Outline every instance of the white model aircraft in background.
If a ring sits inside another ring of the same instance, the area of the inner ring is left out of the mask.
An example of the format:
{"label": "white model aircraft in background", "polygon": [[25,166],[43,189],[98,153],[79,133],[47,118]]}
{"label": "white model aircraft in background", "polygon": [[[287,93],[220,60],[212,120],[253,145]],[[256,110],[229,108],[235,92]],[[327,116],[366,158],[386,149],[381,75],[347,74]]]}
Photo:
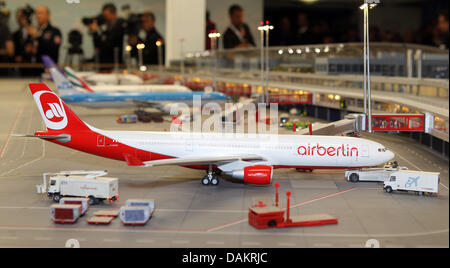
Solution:
{"label": "white model aircraft in background", "polygon": [[91,126],[84,122],[75,115],[64,102],[43,83],[29,84],[31,92],[47,128],[47,131],[39,131],[32,135],[18,135],[26,137],[37,137],[67,147],[95,155],[126,162],[131,166],[149,167],[164,165],[176,165],[191,168],[207,170],[207,175],[201,180],[204,185],[212,184],[217,185],[219,181],[219,175],[223,172],[246,183],[257,184],[271,184],[273,175],[273,170],[279,168],[326,169],[344,169],[377,166],[393,159],[395,155],[379,143],[361,138],[326,136],[288,135],[260,134],[251,135],[228,133],[153,132],[129,131],[113,131],[101,130]]}
{"label": "white model aircraft in background", "polygon": [[60,69],[56,63],[49,57],[44,55],[42,59],[46,69],[54,68],[63,73],[72,84],[72,85],[89,92],[96,92],[100,93],[105,92],[191,92],[190,88],[180,85],[149,84],[143,84],[143,82],[138,84],[122,83],[117,83],[117,77],[133,77],[136,75],[110,74],[93,74],[92,77],[102,77],[103,81],[109,81],[112,83],[97,83],[91,86],[88,79],[84,79],[77,74],[74,70],[69,67],[65,67],[64,71]]}
{"label": "white model aircraft in background", "polygon": [[140,85],[144,84],[143,79],[137,75],[132,74],[110,73],[106,73],[84,72],[76,72],[70,68],[66,67],[69,72],[73,75],[83,80],[90,85],[98,85],[96,86],[105,85]]}

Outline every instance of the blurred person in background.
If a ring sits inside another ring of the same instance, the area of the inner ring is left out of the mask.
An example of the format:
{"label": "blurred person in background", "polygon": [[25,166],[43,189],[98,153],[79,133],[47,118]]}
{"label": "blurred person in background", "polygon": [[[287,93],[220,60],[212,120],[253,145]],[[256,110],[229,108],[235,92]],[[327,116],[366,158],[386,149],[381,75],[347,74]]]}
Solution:
{"label": "blurred person in background", "polygon": [[445,12],[442,12],[438,15],[437,24],[439,42],[437,45],[442,48],[445,49],[449,49],[449,28],[448,11],[443,11]]}
{"label": "blurred person in background", "polygon": [[[99,63],[106,64],[113,64],[115,59],[120,63],[122,62],[123,43],[125,31],[125,24],[124,20],[118,17],[116,6],[111,3],[107,3],[102,8],[102,17],[104,20],[104,24],[94,20],[88,25],[89,31],[92,34],[93,38],[94,47],[96,51]],[[111,70],[113,66],[106,68],[102,67],[101,70]]]}
{"label": "blurred person in background", "polygon": [[152,12],[148,11],[142,13],[141,20],[141,28],[145,33],[145,38],[142,42],[146,45],[143,51],[143,63],[147,65],[155,65],[159,63],[158,58],[158,50],[157,41],[161,41],[162,56],[161,63],[164,63],[164,41],[162,36],[157,30],[155,26],[156,21],[155,16]]}
{"label": "blurred person in background", "polygon": [[238,48],[245,48],[254,47],[255,43],[253,37],[247,24],[244,23],[244,12],[241,6],[237,5],[232,5],[229,9],[229,15],[231,24],[227,29],[223,37],[223,44],[225,49]]}
{"label": "blurred person in background", "polygon": [[407,29],[404,34],[403,41],[405,43],[415,43],[416,41],[415,35],[416,36],[415,32],[411,29]]}
{"label": "blurred person in background", "polygon": [[[24,8],[19,8],[16,13],[16,19],[19,29],[13,33],[13,39],[15,48],[15,52],[14,61],[17,63],[37,63],[37,48],[38,44],[36,40],[31,36],[30,32],[35,31],[31,23],[31,15],[35,11],[28,6]],[[19,70],[20,74],[25,76],[34,75],[38,75],[42,71],[41,68],[20,68]]]}
{"label": "blurred person in background", "polygon": [[309,19],[307,14],[303,12],[302,12],[298,14],[297,19],[297,31],[295,39],[296,39],[295,43],[298,45],[311,44],[315,42],[316,40],[314,36],[310,27],[310,24]]}
{"label": "blurred person in background", "polygon": [[3,13],[0,13],[0,61],[1,63],[6,62],[10,62],[14,55],[14,45],[11,34],[10,33],[9,27],[7,21],[8,23],[9,12],[8,15]]}
{"label": "blurred person in background", "polygon": [[48,55],[56,62],[58,62],[59,56],[59,49],[62,41],[62,37],[61,33],[59,29],[51,25],[50,20],[50,12],[47,6],[38,6],[35,11],[37,24],[38,25],[37,29],[31,26],[31,24],[26,27],[27,31],[33,40],[36,40],[35,45],[37,45],[36,60],[40,62],[42,61],[41,57],[44,55]]}
{"label": "blurred person in background", "polygon": [[294,44],[295,43],[295,39],[291,31],[291,25],[290,21],[288,17],[283,17],[280,19],[279,26],[279,30],[274,32],[274,37],[270,40],[273,40],[270,45],[281,46],[289,46]]}
{"label": "blurred person in background", "polygon": [[13,38],[15,49],[15,62],[19,63],[28,62],[36,62],[37,45],[35,48],[33,38],[29,32],[34,30],[31,24],[31,17],[26,16],[23,8],[19,8],[16,13],[16,19],[19,29],[13,33]]}

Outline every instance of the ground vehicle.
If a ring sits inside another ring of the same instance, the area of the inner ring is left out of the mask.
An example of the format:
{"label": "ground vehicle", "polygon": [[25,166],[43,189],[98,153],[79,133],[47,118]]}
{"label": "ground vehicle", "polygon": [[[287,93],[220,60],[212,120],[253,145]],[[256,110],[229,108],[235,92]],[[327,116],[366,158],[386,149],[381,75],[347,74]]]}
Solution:
{"label": "ground vehicle", "polygon": [[137,115],[122,115],[117,118],[117,122],[120,123],[135,123],[139,120],[138,119]]}
{"label": "ground vehicle", "polygon": [[421,195],[425,193],[433,194],[438,192],[439,185],[440,181],[440,173],[431,172],[415,171],[407,170],[409,171],[399,171],[391,173],[389,180],[384,181],[384,188],[386,192],[391,193],[394,191],[413,191]]}
{"label": "ground vehicle", "polygon": [[100,177],[94,177],[94,178],[87,176],[64,175],[62,176],[58,176],[50,177],[50,183],[48,187],[47,195],[56,202],[59,202],[61,196],[76,197],[86,197],[90,199],[90,204],[97,204],[105,200],[109,200],[113,201],[117,200],[119,196],[118,191],[118,178]]}
{"label": "ground vehicle", "polygon": [[[261,201],[249,209],[248,218],[249,224],[258,229],[273,228],[298,227],[305,226],[315,226],[322,225],[337,224],[338,220],[334,217],[328,214],[320,214],[298,215],[290,216],[290,192],[286,192],[287,200],[287,205],[286,209],[282,208],[278,206],[278,190],[279,184],[275,183],[276,192],[275,203],[274,205],[268,205]],[[286,219],[284,216],[286,213]]]}
{"label": "ground vehicle", "polygon": [[346,170],[345,175],[346,180],[355,183],[361,181],[376,181],[383,182],[389,178],[391,173],[396,171],[403,170],[407,170],[407,167],[400,167],[396,161],[392,162],[387,162],[383,168],[378,168],[356,169],[352,169]]}

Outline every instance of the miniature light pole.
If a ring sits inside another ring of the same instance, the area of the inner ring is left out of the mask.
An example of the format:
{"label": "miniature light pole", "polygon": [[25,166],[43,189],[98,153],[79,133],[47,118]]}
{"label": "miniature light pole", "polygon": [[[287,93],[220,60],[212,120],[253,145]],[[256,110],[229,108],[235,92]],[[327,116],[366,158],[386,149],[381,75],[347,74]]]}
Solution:
{"label": "miniature light pole", "polygon": [[213,54],[214,67],[213,70],[213,84],[212,82],[213,91],[216,91],[217,89],[217,55],[216,51],[217,53],[216,47],[217,49],[217,39],[222,35],[215,30],[212,31],[212,32],[208,34],[208,36],[211,40],[211,50]]}
{"label": "miniature light pole", "polygon": [[262,95],[261,102],[264,103],[265,103],[265,85],[264,72],[265,68],[264,67],[265,63],[264,58],[264,30],[263,23],[261,20],[261,26],[257,27],[260,32],[261,53],[260,59],[261,75],[261,81]]}
{"label": "miniature light pole", "polygon": [[[268,102],[268,94],[269,72],[269,31],[275,28],[271,25],[269,25],[269,21],[266,21],[265,24],[261,21],[260,25],[258,28],[259,32],[260,30],[261,52],[261,75],[262,91],[262,95],[263,103],[267,104]],[[265,39],[266,41],[264,43],[264,33],[265,35]]]}
{"label": "miniature light pole", "polygon": [[125,48],[126,58],[127,69],[130,70],[131,68],[131,53],[132,47],[131,45],[127,45]]}
{"label": "miniature light pole", "polygon": [[136,47],[138,50],[138,60],[139,70],[141,71],[145,71],[146,69],[146,68],[143,64],[143,51],[141,51],[145,48],[145,44],[142,43],[138,43]]}
{"label": "miniature light pole", "polygon": [[180,64],[180,69],[182,80],[181,79],[181,84],[184,85],[185,83],[185,69],[184,60],[185,54],[184,56],[183,46],[184,38],[182,37],[179,38],[180,44],[180,57],[181,55]]}
{"label": "miniature light pole", "polygon": [[159,72],[161,73],[163,68],[162,65],[163,64],[162,61],[163,60],[162,57],[162,40],[160,37],[156,42],[156,44],[158,52],[158,60]]}
{"label": "miniature light pole", "polygon": [[291,192],[288,191],[286,194],[287,198],[286,214],[286,223],[290,223],[291,222],[290,215],[290,200]]}
{"label": "miniature light pole", "polygon": [[369,9],[375,8],[375,6],[381,2],[378,0],[365,0],[364,4],[360,6],[360,9],[364,11],[364,112],[367,116],[368,111],[368,131],[372,133],[372,122],[371,99],[371,93],[370,70],[370,62],[369,29]]}

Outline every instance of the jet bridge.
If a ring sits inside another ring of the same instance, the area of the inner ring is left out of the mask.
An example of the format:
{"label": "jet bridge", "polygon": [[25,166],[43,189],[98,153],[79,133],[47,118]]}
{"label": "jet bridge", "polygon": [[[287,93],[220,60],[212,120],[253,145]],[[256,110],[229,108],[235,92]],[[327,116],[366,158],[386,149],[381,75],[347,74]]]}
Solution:
{"label": "jet bridge", "polygon": [[[401,131],[414,132],[422,132],[429,133],[433,128],[433,121],[434,123],[433,115],[428,113],[424,114],[376,114],[372,115],[372,131],[393,131],[397,132]],[[308,128],[300,130],[298,134],[305,135],[338,135],[355,133],[359,133],[363,131],[367,131],[368,120],[366,115],[362,114],[348,114],[344,119],[326,124],[320,123],[314,123]]]}

